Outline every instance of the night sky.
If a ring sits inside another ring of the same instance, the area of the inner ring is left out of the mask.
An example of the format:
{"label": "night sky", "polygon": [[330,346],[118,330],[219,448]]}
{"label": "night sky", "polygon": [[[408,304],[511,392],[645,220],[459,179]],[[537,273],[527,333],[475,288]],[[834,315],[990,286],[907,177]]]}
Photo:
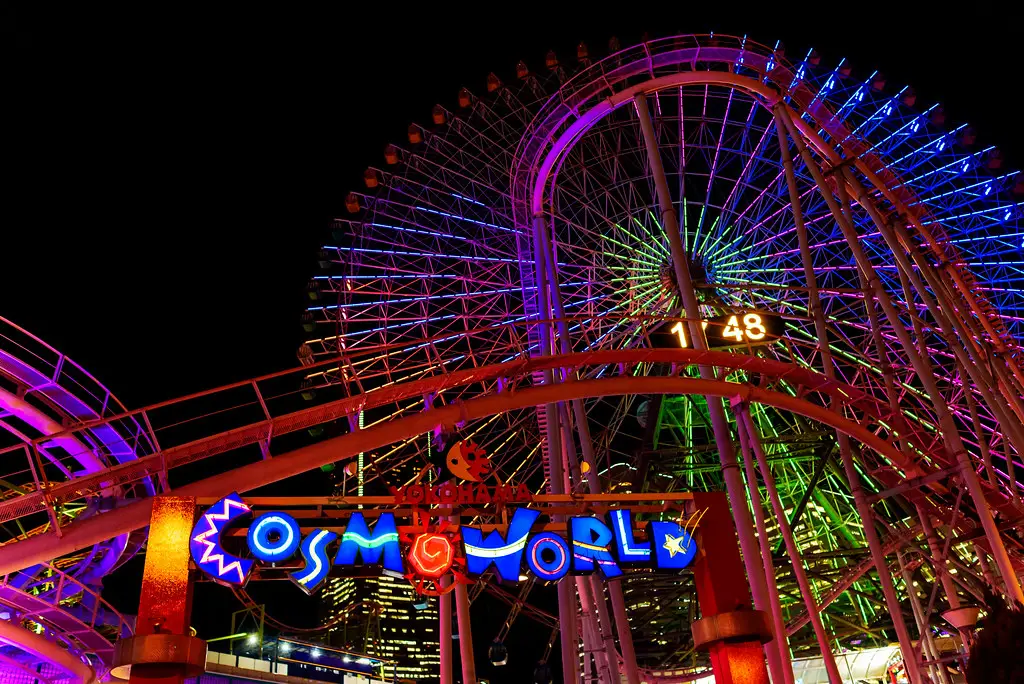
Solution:
{"label": "night sky", "polygon": [[[841,3],[842,15],[820,9],[836,3],[625,3],[621,13],[598,15],[598,3],[574,3],[565,11],[522,2],[489,4],[418,3],[415,8],[373,2],[336,4],[334,10],[187,10],[175,5],[66,14],[41,8],[0,8],[0,48],[3,52],[0,224],[0,312],[73,357],[133,407],[295,365],[307,279],[316,271],[316,254],[349,189],[359,188],[365,166],[382,164],[385,144],[404,141],[408,124],[427,121],[434,103],[453,105],[460,86],[482,94],[489,71],[511,80],[519,58],[538,69],[550,47],[570,63],[581,39],[599,59],[613,34],[628,46],[648,30],[653,37],[678,33],[746,33],[763,44],[781,39],[794,59],[815,46],[827,65],[847,56],[857,77],[877,68],[887,75],[890,90],[913,84],[921,107],[942,101],[950,124],[968,121],[978,129],[979,143],[1000,145],[1011,169],[1024,164],[1024,138],[1020,130],[1021,36],[1012,3],[964,3],[940,17],[935,2],[889,14],[894,3]],[[521,617],[510,643],[510,666],[496,670],[481,662],[479,675],[495,682],[524,682],[548,632]],[[228,634],[229,612],[238,608],[227,591],[205,584],[195,621],[204,637]],[[299,624],[315,625],[314,607],[291,586],[276,587],[287,594],[284,616]],[[121,572],[111,597],[132,613],[139,563]],[[505,613],[496,608],[479,614],[479,661]]]}

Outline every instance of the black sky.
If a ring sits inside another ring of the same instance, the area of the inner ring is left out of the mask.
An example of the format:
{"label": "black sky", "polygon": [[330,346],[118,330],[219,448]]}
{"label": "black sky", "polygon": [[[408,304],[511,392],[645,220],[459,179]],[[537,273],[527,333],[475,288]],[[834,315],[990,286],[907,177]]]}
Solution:
{"label": "black sky", "polygon": [[294,365],[306,282],[316,269],[316,253],[349,189],[359,187],[365,166],[382,164],[385,144],[404,141],[408,123],[428,120],[434,103],[453,104],[460,86],[482,93],[488,71],[510,80],[519,58],[538,69],[549,47],[571,62],[580,39],[601,57],[612,34],[628,46],[646,31],[654,36],[715,30],[770,43],[781,38],[794,59],[815,46],[827,65],[847,56],[859,76],[880,68],[893,89],[909,82],[919,93],[918,105],[943,102],[950,123],[972,122],[982,142],[1001,146],[1012,169],[1024,163],[1019,86],[1022,61],[1019,10],[1014,3],[920,3],[621,3],[602,13],[599,3],[419,3],[412,9],[393,3],[336,3],[329,9],[192,8],[143,4],[119,10],[60,11],[28,3],[0,9],[2,145],[0,152],[0,313],[39,335],[84,365],[132,407]]}

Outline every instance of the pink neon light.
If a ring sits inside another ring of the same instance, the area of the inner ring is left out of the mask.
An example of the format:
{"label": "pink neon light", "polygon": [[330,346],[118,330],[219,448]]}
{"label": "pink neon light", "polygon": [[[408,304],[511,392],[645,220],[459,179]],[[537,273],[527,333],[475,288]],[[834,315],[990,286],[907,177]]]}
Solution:
{"label": "pink neon light", "polygon": [[239,583],[244,582],[244,575],[239,561],[234,561],[224,566],[224,553],[213,553],[217,548],[217,543],[207,538],[218,533],[214,521],[227,521],[231,516],[230,507],[234,506],[244,512],[250,512],[250,506],[228,499],[223,499],[223,512],[219,513],[212,509],[202,516],[210,528],[196,535],[192,540],[205,546],[199,563],[217,562],[218,576],[223,577],[231,570],[236,571]]}
{"label": "pink neon light", "polygon": [[[551,574],[556,574],[564,567],[567,560],[567,556],[561,547],[556,544],[552,546],[561,556],[561,561],[557,568],[548,572]],[[535,544],[532,553],[535,566],[541,568],[542,566],[540,558],[538,556],[538,551],[540,547],[540,544]]]}

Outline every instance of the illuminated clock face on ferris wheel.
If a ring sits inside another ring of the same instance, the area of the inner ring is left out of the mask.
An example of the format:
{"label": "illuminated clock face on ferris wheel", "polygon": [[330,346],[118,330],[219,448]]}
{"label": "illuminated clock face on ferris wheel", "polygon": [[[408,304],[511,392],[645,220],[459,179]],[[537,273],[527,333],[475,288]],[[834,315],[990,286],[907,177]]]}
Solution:
{"label": "illuminated clock face on ferris wheel", "polygon": [[[971,127],[946,122],[940,106],[919,107],[910,88],[891,87],[879,73],[855,74],[846,62],[824,65],[812,50],[802,60],[744,39],[689,36],[656,41],[592,61],[584,47],[571,65],[550,56],[539,72],[520,65],[514,79],[489,78],[483,94],[460,91],[456,107],[435,107],[430,124],[410,126],[408,144],[387,147],[384,165],[366,171],[366,189],[349,196],[331,242],[323,247],[304,322],[314,359],[352,358],[308,380],[355,394],[394,383],[553,353],[694,346],[659,199],[631,86],[642,82],[650,113],[704,335],[710,347],[821,372],[826,348],[839,380],[894,406],[910,428],[934,438],[940,419],[896,332],[895,321],[909,331],[924,354],[973,458],[991,452],[995,484],[1006,487],[1006,455],[1013,451],[995,413],[975,390],[950,337],[931,314],[916,282],[901,271],[879,224],[903,228],[943,283],[956,280],[970,305],[959,312],[1014,367],[1022,314],[1021,185],[994,148],[977,144]],[[563,445],[572,489],[587,487],[579,465],[585,436],[590,438],[605,491],[721,490],[723,479],[707,404],[701,395],[645,395],[641,386],[634,394],[588,399],[582,416],[563,410],[574,440]],[[865,542],[831,428],[791,413],[755,404],[751,409],[815,591],[824,591],[854,563]],[[370,490],[428,480],[442,470],[444,452],[458,439],[473,440],[489,454],[494,482],[525,482],[539,492],[548,481],[545,411],[529,408],[453,426],[440,439],[430,433],[364,455],[360,483]],[[626,579],[638,653],[646,667],[670,667],[684,662],[694,600],[686,580]],[[823,621],[840,642],[866,630],[875,639],[891,625],[876,586],[863,580],[835,602]],[[365,425],[472,397],[467,389],[367,411]],[[632,366],[589,364],[579,376],[697,374],[697,368],[642,362]],[[898,467],[859,447],[857,465],[867,488],[882,489],[881,473]],[[780,136],[773,106],[786,106],[821,177],[816,179],[788,130]],[[883,525],[896,525],[908,516],[902,504],[885,500],[875,508]],[[791,579],[779,579],[787,619],[798,619],[801,606]],[[554,348],[545,349],[538,322],[553,319]],[[838,203],[857,236],[845,235],[829,202]],[[849,173],[866,191],[853,197],[838,180]],[[885,292],[896,314],[889,314],[869,292]],[[919,445],[909,457],[933,464],[931,453]],[[550,269],[538,266],[538,245],[550,251]],[[824,319],[827,347],[815,322],[815,301]],[[797,652],[811,641],[807,630],[795,634]],[[772,544],[782,548],[777,527],[769,525]],[[808,241],[802,250],[798,215]],[[792,187],[784,165],[793,161]],[[897,426],[875,427],[889,436]],[[779,380],[779,391],[798,392]]]}

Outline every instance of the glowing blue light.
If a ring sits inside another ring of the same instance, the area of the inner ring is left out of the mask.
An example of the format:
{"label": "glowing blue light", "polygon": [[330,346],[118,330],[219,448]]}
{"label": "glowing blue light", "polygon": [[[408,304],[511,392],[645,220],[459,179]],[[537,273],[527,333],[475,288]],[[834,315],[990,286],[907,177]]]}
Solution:
{"label": "glowing blue light", "polygon": [[462,195],[455,193],[451,193],[452,196],[456,198],[481,206],[487,206],[483,203],[478,201]]}
{"label": "glowing blue light", "polygon": [[251,510],[235,492],[215,503],[202,515],[190,534],[190,553],[199,568],[219,582],[235,585],[244,585],[254,564],[253,560],[243,559],[228,553],[221,547],[220,540],[222,531],[234,521],[249,514]]}
{"label": "glowing blue light", "polygon": [[572,563],[574,572],[583,573],[593,572],[596,565],[606,579],[620,577],[622,573],[608,549],[608,545],[613,541],[614,534],[602,521],[592,517],[572,517],[569,526],[573,557]]}
{"label": "glowing blue light", "polygon": [[508,528],[507,537],[503,537],[498,531],[494,529],[485,539],[481,530],[470,527],[462,527],[463,547],[467,562],[467,573],[472,576],[482,575],[493,563],[501,581],[518,581],[520,567],[527,539],[531,528],[540,515],[540,511],[523,508],[516,508]]}
{"label": "glowing blue light", "polygon": [[403,574],[403,564],[398,534],[393,513],[382,513],[375,524],[372,534],[362,513],[358,512],[352,514],[348,525],[343,535],[334,563],[343,566],[352,566],[360,556],[365,564],[376,564],[382,561],[384,569],[394,574]]}
{"label": "glowing blue light", "polygon": [[[300,530],[297,522],[288,513],[266,513],[255,520],[248,532],[247,539],[250,551],[259,559],[271,563],[284,561],[292,556],[298,548],[300,543]],[[273,534],[277,537],[276,541],[270,541]]]}
{"label": "glowing blue light", "polygon": [[[546,581],[557,581],[568,573],[570,565],[570,551],[567,542],[558,534],[551,532],[543,532],[531,538],[526,548],[527,564],[531,571],[540,579]],[[545,552],[550,553],[552,557],[550,561],[545,558]]]}
{"label": "glowing blue light", "polygon": [[303,540],[300,548],[306,564],[301,570],[289,573],[291,579],[308,594],[314,593],[325,579],[330,569],[330,562],[326,548],[337,536],[334,532],[320,529],[313,532]]}
{"label": "glowing blue light", "polygon": [[615,540],[617,555],[621,563],[641,563],[648,562],[651,557],[650,544],[642,545],[636,542],[633,535],[631,510],[615,510],[610,513]]}
{"label": "glowing blue light", "polygon": [[697,546],[695,541],[686,529],[674,522],[652,521],[647,525],[648,537],[655,553],[656,567],[666,569],[680,569],[690,566],[696,557]]}
{"label": "glowing blue light", "polygon": [[465,221],[474,224],[513,233],[518,233],[519,231],[513,229],[455,214],[450,213],[421,206],[415,206],[416,210],[453,219]]}

